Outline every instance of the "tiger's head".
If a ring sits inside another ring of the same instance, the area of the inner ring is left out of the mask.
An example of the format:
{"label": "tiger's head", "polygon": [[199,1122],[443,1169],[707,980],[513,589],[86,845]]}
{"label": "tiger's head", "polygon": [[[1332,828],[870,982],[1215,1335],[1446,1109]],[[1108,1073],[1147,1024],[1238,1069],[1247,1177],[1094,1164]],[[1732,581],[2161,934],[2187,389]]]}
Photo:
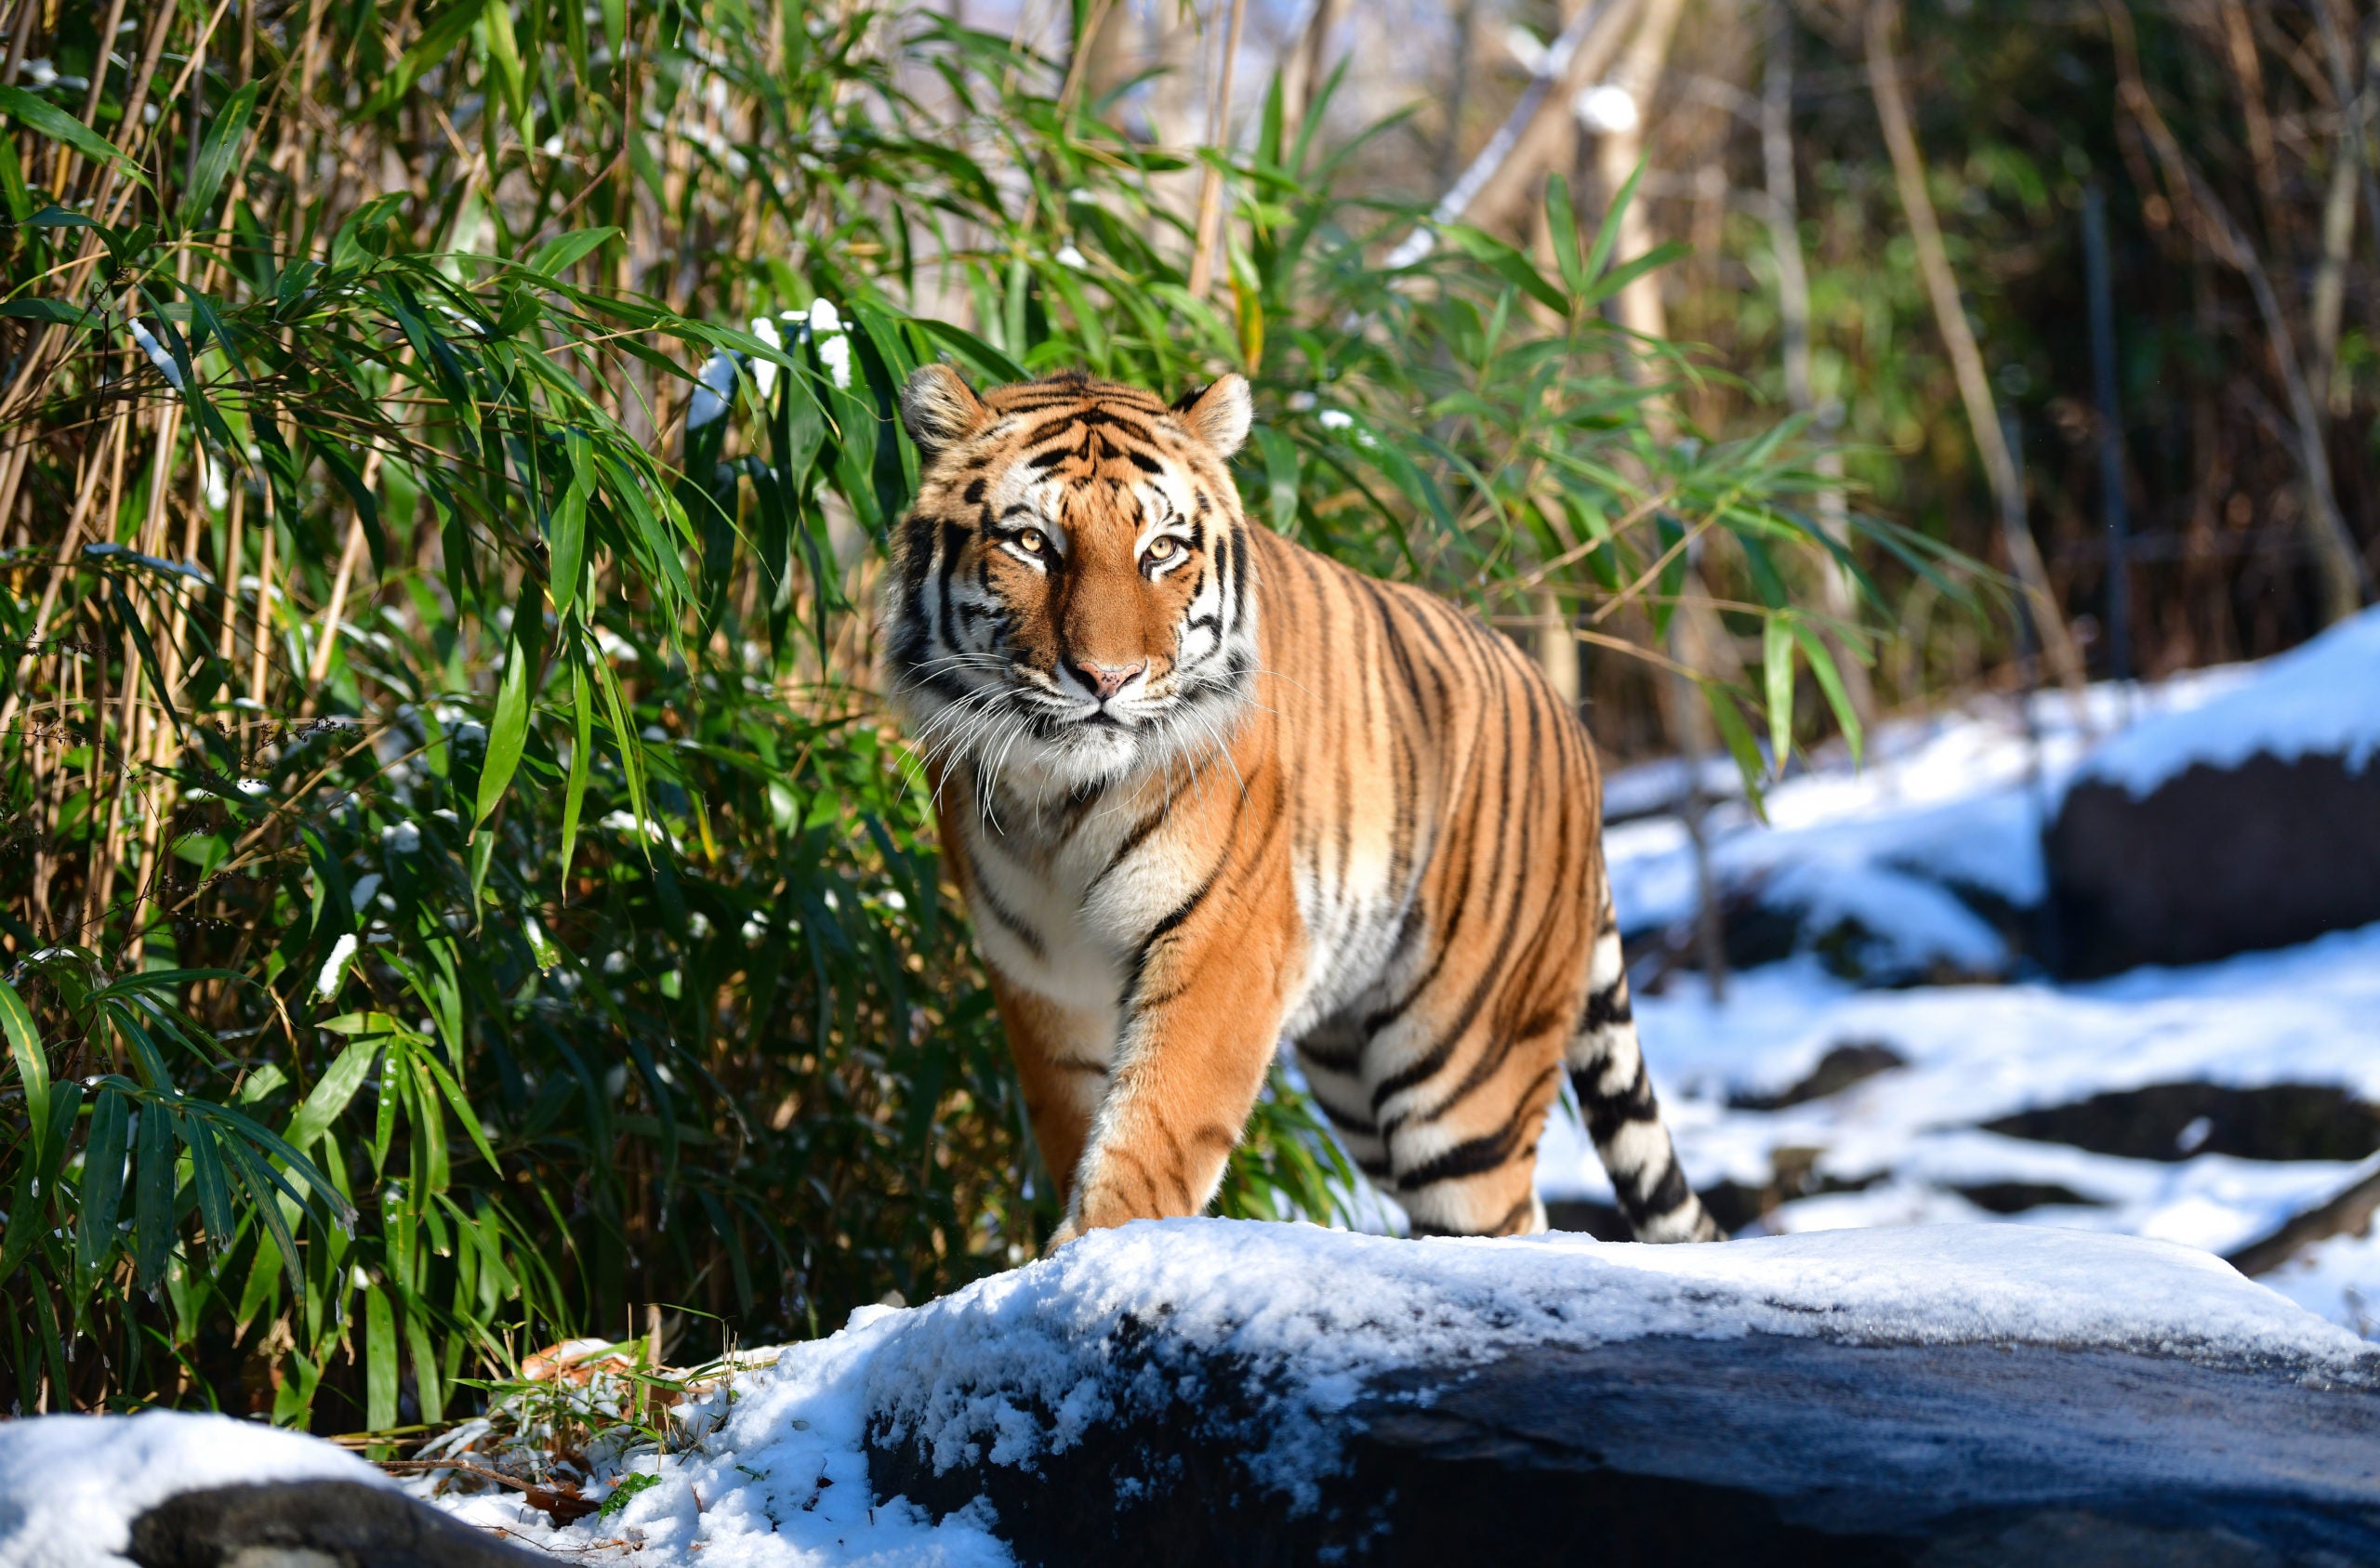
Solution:
{"label": "tiger's head", "polygon": [[918,501],[896,538],[882,609],[886,687],[928,756],[1028,776],[1069,790],[1095,786],[1224,745],[1250,699],[1258,665],[1249,534],[1227,463],[1248,434],[1252,408],[1246,380],[1232,374],[1168,405],[1148,392],[1073,374],[975,393],[948,365],[927,364],[906,382],[901,415],[923,459]]}

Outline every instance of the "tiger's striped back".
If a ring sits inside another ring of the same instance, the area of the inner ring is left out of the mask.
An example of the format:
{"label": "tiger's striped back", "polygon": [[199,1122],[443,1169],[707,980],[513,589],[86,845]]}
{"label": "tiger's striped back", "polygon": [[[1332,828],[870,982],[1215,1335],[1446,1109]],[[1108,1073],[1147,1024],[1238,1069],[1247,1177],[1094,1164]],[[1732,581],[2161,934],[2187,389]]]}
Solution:
{"label": "tiger's striped back", "polygon": [[919,741],[951,862],[968,900],[1046,1160],[1069,1188],[1065,1231],[1197,1210],[1210,1199],[1278,1042],[1294,1042],[1309,1084],[1365,1171],[1405,1207],[1418,1232],[1495,1234],[1542,1228],[1532,1172],[1543,1119],[1567,1070],[1635,1233],[1666,1241],[1717,1234],[1679,1173],[1636,1048],[1600,844],[1597,771],[1584,731],[1511,642],[1429,594],[1366,578],[1246,521],[1225,464],[1249,424],[1246,386],[1232,376],[1170,407],[1139,391],[1071,376],[975,395],[947,369],[929,366],[907,389],[904,415],[929,461],[884,603],[886,680]]}

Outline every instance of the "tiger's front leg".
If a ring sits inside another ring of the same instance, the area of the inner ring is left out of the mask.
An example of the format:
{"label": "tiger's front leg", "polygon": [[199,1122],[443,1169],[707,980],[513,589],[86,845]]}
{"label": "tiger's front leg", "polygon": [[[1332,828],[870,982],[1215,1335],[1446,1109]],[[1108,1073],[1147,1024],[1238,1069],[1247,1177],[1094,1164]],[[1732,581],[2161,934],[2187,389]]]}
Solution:
{"label": "tiger's front leg", "polygon": [[1275,869],[1229,850],[1207,882],[1149,931],[1128,967],[1114,1065],[1075,1179],[1066,1219],[1051,1242],[1053,1248],[1083,1232],[1138,1219],[1196,1215],[1210,1201],[1266,1076],[1276,1046],[1302,935],[1285,865]]}

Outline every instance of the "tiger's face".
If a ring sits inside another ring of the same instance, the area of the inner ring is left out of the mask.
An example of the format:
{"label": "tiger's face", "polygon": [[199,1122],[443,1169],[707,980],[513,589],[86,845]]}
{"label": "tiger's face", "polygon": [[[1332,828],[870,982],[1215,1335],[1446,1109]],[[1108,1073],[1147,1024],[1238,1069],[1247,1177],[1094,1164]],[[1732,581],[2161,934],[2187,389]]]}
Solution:
{"label": "tiger's face", "polygon": [[883,608],[887,686],[928,756],[1078,790],[1224,745],[1250,695],[1256,667],[1251,560],[1228,459],[1246,438],[1251,411],[1246,381],[1232,375],[1170,406],[1135,389],[1068,376],[976,393],[947,365],[922,367],[903,389],[903,421],[925,458],[917,505],[901,530]]}

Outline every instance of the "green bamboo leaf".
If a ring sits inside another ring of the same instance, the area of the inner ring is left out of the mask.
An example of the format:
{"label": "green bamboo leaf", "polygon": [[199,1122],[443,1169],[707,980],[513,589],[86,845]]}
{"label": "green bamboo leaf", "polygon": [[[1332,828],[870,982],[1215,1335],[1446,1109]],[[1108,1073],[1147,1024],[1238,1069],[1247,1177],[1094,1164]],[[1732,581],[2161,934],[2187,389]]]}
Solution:
{"label": "green bamboo leaf", "polygon": [[364,1345],[367,1429],[376,1432],[397,1425],[400,1375],[393,1311],[387,1293],[377,1285],[364,1287]]}
{"label": "green bamboo leaf", "polygon": [[218,1254],[228,1246],[236,1228],[229,1187],[214,1132],[202,1118],[178,1113],[175,1118],[175,1133],[190,1153],[192,1168],[192,1181],[201,1219],[205,1230],[209,1247]]}
{"label": "green bamboo leaf", "polygon": [[381,1050],[381,1039],[376,1037],[352,1039],[316,1081],[315,1086],[293,1115],[284,1136],[286,1142],[297,1151],[305,1152],[337,1121],[367,1076],[372,1063]]}
{"label": "green bamboo leaf", "polygon": [[138,1284],[144,1289],[152,1288],[164,1272],[175,1241],[175,1144],[170,1106],[162,1100],[150,1099],[139,1106],[135,1179],[135,1222],[132,1245]]}
{"label": "green bamboo leaf", "polygon": [[1567,312],[1571,300],[1544,278],[1523,253],[1483,231],[1465,224],[1452,224],[1444,231],[1460,248],[1553,310]]}
{"label": "green bamboo leaf", "polygon": [[417,42],[400,58],[394,69],[373,94],[362,112],[364,117],[376,117],[403,99],[423,72],[447,57],[467,38],[485,6],[487,0],[458,0],[428,20]]}
{"label": "green bamboo leaf", "polygon": [[1791,747],[1793,712],[1795,643],[1789,616],[1782,613],[1769,616],[1764,624],[1763,660],[1773,766],[1778,774],[1782,773]]}
{"label": "green bamboo leaf", "polygon": [[1723,740],[1737,765],[1746,787],[1748,800],[1759,819],[1765,823],[1763,785],[1767,768],[1751,731],[1737,709],[1734,697],[1726,688],[1707,679],[1696,679]]}
{"label": "green bamboo leaf", "polygon": [[107,1259],[114,1250],[117,1220],[123,1192],[129,1103],[125,1094],[111,1092],[99,1095],[94,1104],[89,1134],[86,1144],[77,1223],[77,1259],[79,1271],[88,1274]]}
{"label": "green bamboo leaf", "polygon": [[502,78],[506,98],[524,145],[536,145],[535,120],[529,99],[527,74],[519,45],[513,31],[509,0],[488,0],[483,8],[489,58]]}
{"label": "green bamboo leaf", "polygon": [[571,868],[589,774],[592,733],[593,696],[584,665],[584,652],[571,661],[573,711],[575,733],[563,803],[560,885],[562,898],[567,899]]}
{"label": "green bamboo leaf", "polygon": [[1797,620],[1792,630],[1842,730],[1856,765],[1861,759],[1864,739],[1862,723],[1844,684],[1832,651],[1814,630]]}
{"label": "green bamboo leaf", "polygon": [[284,1271],[294,1298],[305,1295],[306,1285],[296,1243],[281,1207],[280,1194],[286,1187],[272,1177],[269,1166],[244,1143],[235,1139],[224,1145],[248,1192],[252,1207],[261,1218],[268,1233],[260,1238],[248,1286],[244,1291],[236,1321],[245,1323],[254,1319],[266,1293],[259,1285],[259,1278],[269,1285],[271,1270],[276,1264]]}
{"label": "green bamboo leaf", "polygon": [[558,615],[567,615],[577,597],[584,573],[588,495],[579,480],[575,479],[564,491],[550,518],[550,565],[549,590]]}
{"label": "green bamboo leaf", "polygon": [[113,165],[121,175],[145,190],[150,186],[138,166],[117,149],[64,111],[19,86],[0,86],[0,108],[37,134],[65,143],[93,161]]}
{"label": "green bamboo leaf", "polygon": [[416,1393],[421,1420],[433,1425],[443,1420],[443,1395],[438,1364],[423,1316],[415,1308],[417,1303],[408,1300],[403,1321],[408,1360],[414,1371]]}
{"label": "green bamboo leaf", "polygon": [[1649,162],[1649,151],[1640,161],[1611,201],[1583,265],[1586,277],[1591,280],[1602,277],[1618,242],[1625,211],[1633,198],[1636,188]]}
{"label": "green bamboo leaf", "polygon": [[1567,290],[1573,297],[1583,294],[1590,281],[1579,246],[1578,225],[1567,178],[1557,171],[1548,177],[1545,220],[1558,268]]}
{"label": "green bamboo leaf", "polygon": [[49,1116],[50,1079],[46,1057],[31,1011],[6,978],[0,978],[0,1033],[4,1033],[22,1087],[36,1166],[46,1158],[45,1141]]}
{"label": "green bamboo leaf", "polygon": [[[530,653],[517,638],[510,645],[490,727],[474,815],[474,829],[486,823],[500,802],[520,762],[525,743],[529,708],[528,680]],[[523,607],[522,615],[540,614],[534,607]]]}
{"label": "green bamboo leaf", "polygon": [[88,307],[77,307],[65,301],[36,297],[29,297],[0,302],[0,317],[33,320],[87,330],[104,325],[105,317]]}
{"label": "green bamboo leaf", "polygon": [[526,264],[535,271],[557,278],[588,255],[621,232],[616,227],[606,226],[569,231],[557,236],[542,244]]}
{"label": "green bamboo leaf", "polygon": [[202,142],[192,181],[179,208],[178,220],[185,228],[194,225],[209,208],[232,166],[252,119],[260,84],[252,81],[236,89],[214,112]]}
{"label": "green bamboo leaf", "polygon": [[1691,255],[1691,248],[1681,242],[1667,242],[1600,275],[1580,296],[1580,302],[1585,306],[1597,305],[1620,293],[1639,277]]}

